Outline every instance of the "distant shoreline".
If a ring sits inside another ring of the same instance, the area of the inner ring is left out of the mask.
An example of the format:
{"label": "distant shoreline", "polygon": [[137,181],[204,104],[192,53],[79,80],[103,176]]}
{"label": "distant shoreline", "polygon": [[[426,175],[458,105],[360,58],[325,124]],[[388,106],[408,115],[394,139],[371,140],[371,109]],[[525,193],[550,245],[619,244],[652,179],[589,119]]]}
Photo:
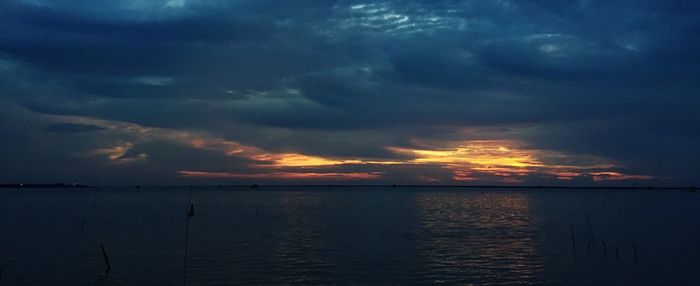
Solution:
{"label": "distant shoreline", "polygon": [[60,183],[50,183],[46,184],[38,183],[31,183],[29,184],[0,184],[0,188],[89,188],[93,187],[91,186],[80,184],[72,183],[74,184]]}
{"label": "distant shoreline", "polygon": [[385,188],[451,188],[474,189],[548,189],[552,190],[561,189],[588,190],[682,190],[695,191],[698,189],[694,186],[680,187],[631,186],[552,186],[544,185],[540,186],[526,185],[522,186],[512,185],[431,185],[409,184],[404,185],[396,184],[387,185],[383,184],[348,185],[344,184],[281,184],[259,185],[255,184],[247,185],[164,185],[160,186],[156,185],[152,185],[142,186],[138,185],[126,186],[93,186],[74,183],[70,184],[64,183],[50,183],[46,184],[38,183],[31,183],[29,184],[0,184],[0,189],[5,188],[97,188],[101,187],[108,188],[122,188],[175,187],[238,188],[281,188],[285,187],[298,188],[314,188],[327,187],[350,188],[376,188],[380,187]]}

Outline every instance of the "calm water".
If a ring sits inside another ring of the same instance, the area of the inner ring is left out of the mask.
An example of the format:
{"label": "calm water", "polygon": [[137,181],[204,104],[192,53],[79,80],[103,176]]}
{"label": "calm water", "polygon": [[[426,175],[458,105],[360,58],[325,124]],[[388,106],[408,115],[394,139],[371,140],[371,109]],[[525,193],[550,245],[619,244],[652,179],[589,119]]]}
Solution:
{"label": "calm water", "polygon": [[[700,193],[659,191],[473,190],[418,188],[280,188],[237,189],[195,188],[191,191],[196,215],[189,219],[187,285],[314,284],[463,284],[485,285],[504,284],[637,285],[700,285],[700,199]],[[188,188],[104,188],[73,190],[0,190],[0,285],[178,285],[183,284]],[[106,277],[100,243],[105,245],[113,269]],[[571,241],[571,223],[574,229],[575,249]],[[607,244],[607,255],[603,254],[602,240]],[[633,239],[636,243],[637,263],[634,258]]]}

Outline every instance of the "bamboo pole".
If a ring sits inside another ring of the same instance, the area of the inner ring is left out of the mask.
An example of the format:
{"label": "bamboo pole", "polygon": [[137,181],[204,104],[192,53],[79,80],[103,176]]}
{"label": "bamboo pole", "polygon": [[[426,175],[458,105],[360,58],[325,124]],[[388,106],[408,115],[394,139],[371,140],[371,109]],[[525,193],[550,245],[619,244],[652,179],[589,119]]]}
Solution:
{"label": "bamboo pole", "polygon": [[186,223],[186,232],[184,252],[184,265],[183,285],[187,285],[188,262],[188,258],[189,236],[189,232],[190,218],[194,216],[194,207],[192,201],[191,203],[192,193],[192,187],[190,186],[188,197],[188,205],[190,206],[189,210],[187,214]]}
{"label": "bamboo pole", "polygon": [[81,239],[84,235],[84,231],[86,220],[87,219],[83,218],[81,224],[81,231],[80,229]]}
{"label": "bamboo pole", "polygon": [[585,215],[587,223],[590,232],[591,238],[592,236],[593,241],[597,241],[596,240],[593,230],[592,225],[588,214],[586,211]]}
{"label": "bamboo pole", "polygon": [[100,244],[101,249],[106,266],[105,274],[108,274],[111,270],[111,264],[110,264],[108,256],[106,252],[103,244]]}
{"label": "bamboo pole", "polygon": [[603,252],[604,256],[607,256],[607,247],[605,242],[603,239],[602,244],[603,248]]}
{"label": "bamboo pole", "polygon": [[573,224],[570,224],[570,238],[572,242],[573,249],[575,250],[576,246],[576,244],[574,232]]}

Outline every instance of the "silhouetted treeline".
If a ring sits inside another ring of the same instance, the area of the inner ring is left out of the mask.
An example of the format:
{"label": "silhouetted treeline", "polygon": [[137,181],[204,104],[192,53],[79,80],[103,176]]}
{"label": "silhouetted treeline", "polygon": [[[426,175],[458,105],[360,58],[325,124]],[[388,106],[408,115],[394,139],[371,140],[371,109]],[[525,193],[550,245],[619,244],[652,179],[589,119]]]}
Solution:
{"label": "silhouetted treeline", "polygon": [[45,184],[35,183],[32,183],[28,184],[0,184],[0,188],[84,188],[91,187],[86,185],[74,183],[69,184],[67,183],[49,183]]}

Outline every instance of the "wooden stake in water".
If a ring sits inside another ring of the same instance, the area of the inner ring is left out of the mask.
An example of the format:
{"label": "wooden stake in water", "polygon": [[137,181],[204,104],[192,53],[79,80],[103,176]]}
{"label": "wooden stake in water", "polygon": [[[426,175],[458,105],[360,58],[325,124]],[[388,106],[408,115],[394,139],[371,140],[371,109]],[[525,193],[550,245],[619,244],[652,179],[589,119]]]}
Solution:
{"label": "wooden stake in water", "polygon": [[575,239],[574,232],[573,224],[570,224],[570,236],[571,234],[570,239],[571,239],[573,248],[575,249],[576,245]]}
{"label": "wooden stake in water", "polygon": [[186,235],[184,253],[184,266],[183,285],[187,285],[187,274],[188,266],[187,268],[188,260],[188,256],[189,234],[189,230],[190,218],[194,216],[194,208],[193,203],[191,203],[192,192],[192,188],[190,186],[188,197],[188,205],[190,206],[189,210],[187,214],[186,225]]}
{"label": "wooden stake in water", "polygon": [[100,244],[100,245],[102,252],[106,265],[105,275],[106,274],[108,274],[111,270],[111,264],[110,264],[108,256],[106,252],[103,244]]}
{"label": "wooden stake in water", "polygon": [[603,252],[604,256],[607,256],[607,247],[605,242],[603,239],[602,244],[603,248]]}
{"label": "wooden stake in water", "polygon": [[80,234],[81,232],[81,237],[85,236],[84,235],[84,231],[86,219],[84,217],[82,220]]}
{"label": "wooden stake in water", "polygon": [[635,264],[638,263],[638,258],[636,244],[636,242],[633,238],[633,244],[634,258]]}
{"label": "wooden stake in water", "polygon": [[593,241],[597,241],[596,240],[593,230],[588,213],[585,213],[585,215],[589,229],[590,233],[591,236]]}
{"label": "wooden stake in water", "polygon": [[619,247],[616,246],[615,248],[616,256],[616,261],[620,262],[619,261]]}

